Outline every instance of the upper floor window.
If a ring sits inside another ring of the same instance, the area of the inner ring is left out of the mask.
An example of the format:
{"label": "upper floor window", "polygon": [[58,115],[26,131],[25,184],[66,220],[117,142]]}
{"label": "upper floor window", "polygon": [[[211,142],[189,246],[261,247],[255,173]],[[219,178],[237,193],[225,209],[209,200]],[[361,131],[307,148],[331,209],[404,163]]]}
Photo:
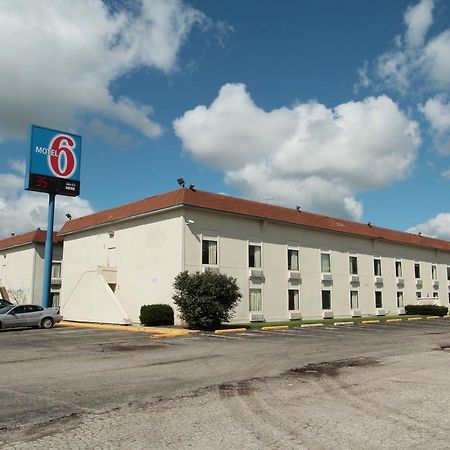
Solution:
{"label": "upper floor window", "polygon": [[355,256],[349,256],[349,270],[350,274],[354,275],[358,274],[358,270],[357,257]]}
{"label": "upper floor window", "polygon": [[202,264],[217,265],[217,241],[213,240],[211,240],[203,239],[202,244]]}
{"label": "upper floor window", "polygon": [[396,273],[396,277],[402,277],[402,265],[401,261],[396,261],[395,264]]}
{"label": "upper floor window", "polygon": [[382,275],[381,264],[381,259],[377,258],[375,259],[374,260],[374,275],[376,276],[380,276]]}
{"label": "upper floor window", "polygon": [[324,273],[331,273],[330,254],[328,253],[321,253],[321,272]]}
{"label": "upper floor window", "polygon": [[420,277],[420,265],[419,263],[415,263],[414,265],[415,277],[417,279],[421,278]]}
{"label": "upper floor window", "polygon": [[431,272],[432,278],[433,280],[437,280],[437,269],[436,265],[432,265],[431,268]]}
{"label": "upper floor window", "polygon": [[248,252],[249,258],[249,267],[254,268],[261,268],[261,260],[262,262],[261,253],[261,246],[259,245],[250,244],[249,247],[249,254]]}
{"label": "upper floor window", "polygon": [[61,263],[59,262],[53,262],[52,265],[51,278],[61,278]]}
{"label": "upper floor window", "polygon": [[288,249],[288,270],[292,270],[295,271],[299,270],[299,254],[298,250],[294,249]]}

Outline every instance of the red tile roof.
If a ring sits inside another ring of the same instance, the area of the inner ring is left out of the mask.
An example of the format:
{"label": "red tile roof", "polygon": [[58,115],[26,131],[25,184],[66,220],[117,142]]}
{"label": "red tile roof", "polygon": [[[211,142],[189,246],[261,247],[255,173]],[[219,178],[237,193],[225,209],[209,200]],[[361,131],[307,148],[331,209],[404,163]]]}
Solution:
{"label": "red tile roof", "polygon": [[[44,243],[46,239],[46,231],[37,229],[33,231],[23,234],[13,236],[6,238],[0,240],[0,250],[2,250],[32,243]],[[58,236],[57,232],[53,232],[53,243],[62,242],[63,238]]]}
{"label": "red tile roof", "polygon": [[176,206],[188,206],[241,215],[259,219],[271,220],[296,225],[358,236],[435,249],[450,251],[450,242],[409,233],[392,230],[379,227],[320,215],[243,199],[201,191],[193,191],[189,189],[178,189],[178,190],[154,196],[125,205],[86,216],[66,222],[60,231],[60,235],[63,235],[117,221],[123,220]]}

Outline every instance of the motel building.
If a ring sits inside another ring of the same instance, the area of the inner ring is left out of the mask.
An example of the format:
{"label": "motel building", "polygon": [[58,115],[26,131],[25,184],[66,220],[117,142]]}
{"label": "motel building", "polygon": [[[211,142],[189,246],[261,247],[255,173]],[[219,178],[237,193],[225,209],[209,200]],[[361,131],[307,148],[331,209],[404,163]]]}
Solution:
{"label": "motel building", "polygon": [[[0,239],[0,298],[16,303],[24,303],[41,304],[44,267],[44,261],[46,232],[38,229],[31,232],[19,235],[14,235],[4,239]],[[58,307],[62,280],[61,273],[63,248],[62,239],[53,233],[53,256],[51,280],[51,305]]]}
{"label": "motel building", "polygon": [[319,215],[227,196],[183,188],[177,190],[66,222],[58,234],[64,241],[63,281],[61,291],[61,310],[66,320],[125,324],[139,321],[140,307],[145,304],[166,303],[174,306],[172,301],[174,277],[182,271],[199,272],[213,270],[236,278],[243,297],[235,311],[232,322],[271,321],[403,314],[405,305],[421,303],[449,304],[450,242]]}

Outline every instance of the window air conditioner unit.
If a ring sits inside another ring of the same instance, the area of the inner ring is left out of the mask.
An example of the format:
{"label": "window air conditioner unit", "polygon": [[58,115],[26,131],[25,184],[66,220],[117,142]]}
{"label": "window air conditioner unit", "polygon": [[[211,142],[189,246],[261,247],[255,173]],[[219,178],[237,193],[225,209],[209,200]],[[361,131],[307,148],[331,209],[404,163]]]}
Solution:
{"label": "window air conditioner unit", "polygon": [[374,280],[375,284],[381,285],[382,283],[383,285],[383,277],[381,276],[376,276],[375,278],[375,282]]}
{"label": "window air conditioner unit", "polygon": [[322,281],[327,282],[331,282],[332,280],[332,274],[330,273],[322,273]]}
{"label": "window air conditioner unit", "polygon": [[360,282],[359,277],[359,275],[351,275],[350,280],[351,283],[358,283]]}
{"label": "window air conditioner unit", "polygon": [[260,312],[251,312],[249,316],[250,323],[251,322],[264,322],[264,314]]}
{"label": "window air conditioner unit", "polygon": [[289,311],[289,319],[292,320],[301,320],[301,315],[300,311]]}
{"label": "window air conditioner unit", "polygon": [[214,267],[204,266],[202,268],[203,273],[207,272],[220,273],[220,271],[218,267]]}
{"label": "window air conditioner unit", "polygon": [[62,283],[61,278],[53,278],[52,276],[51,280],[51,284],[54,285],[61,285]]}
{"label": "window air conditioner unit", "polygon": [[402,286],[404,285],[404,278],[402,278],[398,277],[397,280],[397,285]]}
{"label": "window air conditioner unit", "polygon": [[352,310],[351,313],[351,317],[361,317],[362,315],[360,310]]}
{"label": "window air conditioner unit", "polygon": [[249,278],[263,278],[264,276],[263,270],[261,269],[250,269],[249,272]]}
{"label": "window air conditioner unit", "polygon": [[326,319],[331,319],[335,316],[333,316],[333,311],[331,310],[323,310],[323,318]]}
{"label": "window air conditioner unit", "polygon": [[290,271],[288,275],[288,278],[291,280],[301,280],[301,275],[299,271]]}
{"label": "window air conditioner unit", "polygon": [[416,279],[416,286],[418,287],[422,287],[423,283],[421,279]]}
{"label": "window air conditioner unit", "polygon": [[377,308],[376,311],[376,315],[379,316],[385,316],[386,314],[385,310],[382,308]]}
{"label": "window air conditioner unit", "polygon": [[437,280],[433,280],[433,287],[435,288],[439,288],[439,281]]}
{"label": "window air conditioner unit", "polygon": [[406,312],[404,307],[400,307],[397,309],[397,313],[400,315],[402,315],[406,314]]}

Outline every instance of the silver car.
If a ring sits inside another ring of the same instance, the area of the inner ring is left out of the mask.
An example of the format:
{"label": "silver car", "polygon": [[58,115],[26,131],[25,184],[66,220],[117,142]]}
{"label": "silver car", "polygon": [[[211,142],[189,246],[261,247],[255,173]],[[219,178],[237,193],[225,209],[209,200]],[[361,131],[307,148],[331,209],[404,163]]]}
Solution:
{"label": "silver car", "polygon": [[60,314],[59,308],[43,308],[42,306],[30,304],[24,304],[20,305],[10,305],[0,308],[0,329],[26,327],[39,327],[47,329],[52,327],[55,323],[59,323],[63,318]]}

